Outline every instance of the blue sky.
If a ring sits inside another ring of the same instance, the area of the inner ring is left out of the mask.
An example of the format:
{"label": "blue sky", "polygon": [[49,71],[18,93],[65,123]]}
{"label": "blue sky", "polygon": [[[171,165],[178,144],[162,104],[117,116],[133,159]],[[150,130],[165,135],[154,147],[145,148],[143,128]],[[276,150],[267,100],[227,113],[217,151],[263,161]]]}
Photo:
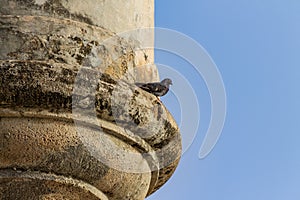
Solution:
{"label": "blue sky", "polygon": [[[209,94],[203,80],[196,76],[191,65],[179,57],[168,52],[156,51],[156,63],[171,66],[189,81],[196,93],[199,103],[201,117],[200,124],[196,137],[189,149],[183,154],[181,162],[172,178],[158,191],[146,200],[180,200],[184,199],[197,200],[300,200],[300,192],[300,84],[300,0],[229,0],[225,1],[215,0],[206,1],[202,0],[192,1],[164,0],[156,2],[156,26],[176,30],[192,38],[205,48],[216,64],[222,76],[227,95],[227,115],[224,128],[219,141],[211,153],[205,159],[199,160],[198,153],[209,123],[211,111]],[[191,123],[192,119],[181,119],[180,112],[180,102],[173,91],[162,99],[178,122]],[[179,87],[175,82],[173,87]],[[165,76],[164,71],[160,76]]]}

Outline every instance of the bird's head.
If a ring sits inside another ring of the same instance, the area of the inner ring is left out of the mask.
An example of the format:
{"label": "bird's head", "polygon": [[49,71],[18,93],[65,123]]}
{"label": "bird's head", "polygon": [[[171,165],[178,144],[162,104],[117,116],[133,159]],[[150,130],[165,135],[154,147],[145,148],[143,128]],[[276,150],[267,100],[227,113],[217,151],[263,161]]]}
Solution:
{"label": "bird's head", "polygon": [[168,87],[171,85],[172,85],[172,80],[168,78],[167,78],[163,80],[162,79],[161,84],[162,84]]}

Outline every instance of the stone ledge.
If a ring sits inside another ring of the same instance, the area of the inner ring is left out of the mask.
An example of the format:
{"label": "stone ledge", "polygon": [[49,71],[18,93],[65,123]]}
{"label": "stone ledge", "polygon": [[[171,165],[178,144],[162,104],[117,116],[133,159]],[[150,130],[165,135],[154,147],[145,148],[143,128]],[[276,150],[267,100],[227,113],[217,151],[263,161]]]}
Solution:
{"label": "stone ledge", "polygon": [[1,190],[0,199],[29,200],[62,200],[66,199],[79,200],[83,199],[96,200],[108,200],[107,196],[93,186],[79,180],[53,174],[40,172],[36,171],[26,171],[7,169],[0,169],[0,180]]}
{"label": "stone ledge", "polygon": [[76,67],[66,69],[65,65],[55,64],[52,65],[44,62],[26,61],[0,61],[0,72],[2,79],[0,89],[0,107],[21,108],[46,110],[53,113],[72,112],[84,116],[91,116],[100,118],[130,130],[146,140],[154,148],[161,148],[180,133],[174,119],[161,102],[157,98],[133,85],[120,80],[116,81],[108,75],[104,74],[92,69],[82,67],[79,71]]}
{"label": "stone ledge", "polygon": [[[54,175],[81,181],[96,188],[110,199],[141,200],[155,191],[168,180],[176,168],[181,155],[181,140],[179,130],[172,116],[157,98],[133,86],[135,81],[143,82],[158,81],[157,69],[154,65],[153,50],[142,48],[153,44],[153,31],[145,32],[131,32],[121,37],[115,34],[121,32],[138,28],[153,26],[153,0],[108,1],[98,0],[79,1],[51,0],[0,0],[0,9],[0,69],[0,170],[18,169],[22,173],[44,173],[47,187],[43,187],[42,181],[16,178],[14,172],[5,174],[14,180],[10,191],[19,193],[18,188],[22,188],[24,199],[36,192],[42,199],[79,199],[76,187],[63,185],[58,186],[56,182],[49,183],[46,177]],[[11,193],[0,189],[0,196],[6,199],[16,200],[16,196],[2,196]],[[62,189],[49,193],[48,188],[49,184]],[[7,182],[1,182],[1,188],[9,189]],[[97,197],[85,197],[81,199],[92,199]],[[41,187],[33,187],[39,183]]]}
{"label": "stone ledge", "polygon": [[[0,103],[2,129],[3,145],[1,168],[7,168],[12,167],[50,172],[55,169],[55,174],[69,175],[85,181],[91,181],[90,184],[95,185],[111,198],[118,199],[127,191],[134,191],[129,195],[134,199],[151,194],[167,181],[176,168],[180,157],[181,149],[181,141],[178,128],[173,118],[163,105],[157,98],[134,86],[121,80],[116,81],[106,74],[101,73],[89,68],[78,68],[57,63],[52,65],[39,61],[0,61],[1,82],[0,93]],[[126,149],[136,153],[130,154],[138,157],[138,161],[131,160],[126,153],[117,150]],[[143,192],[137,192],[132,185],[129,189],[126,179],[133,184],[133,180],[138,181],[135,185],[139,188],[144,187]],[[100,164],[91,152],[97,153],[98,150],[102,152],[102,159]],[[100,130],[110,139],[98,138],[99,124],[103,127]],[[123,187],[115,187],[121,176]],[[111,144],[117,144],[118,149],[112,150]],[[60,146],[62,141],[67,141],[66,146]],[[43,113],[49,117],[39,119]],[[32,142],[40,139],[36,147]],[[127,170],[131,173],[125,175],[121,172]],[[92,148],[87,151],[85,143]],[[60,120],[63,115],[69,120]],[[68,67],[67,74],[62,72]],[[109,124],[107,129],[102,124]],[[13,139],[10,144],[7,139]],[[87,134],[78,136],[78,133]],[[35,135],[28,136],[31,132]],[[11,138],[11,132],[15,133]],[[51,142],[47,145],[43,142]],[[83,126],[88,128],[77,128]],[[55,138],[57,133],[59,139]],[[107,182],[114,182],[108,185]],[[66,157],[71,159],[66,161]],[[103,181],[102,176],[106,177]]]}
{"label": "stone ledge", "polygon": [[[1,140],[0,149],[0,169],[14,168],[22,170],[38,171],[46,173],[52,173],[66,177],[71,177],[85,182],[93,186],[107,195],[111,199],[122,199],[125,194],[129,194],[128,199],[140,199],[146,196],[148,190],[152,190],[155,186],[156,182],[154,178],[155,173],[152,173],[148,165],[149,157],[146,159],[140,154],[141,148],[136,148],[137,145],[133,145],[133,140],[130,145],[120,139],[116,138],[114,135],[119,135],[120,129],[114,125],[102,122],[102,127],[93,127],[76,124],[69,119],[65,118],[61,120],[58,116],[54,118],[39,116],[35,113],[35,117],[27,117],[25,112],[21,117],[13,116],[14,112],[9,113],[5,109],[6,117],[0,117],[0,136]],[[143,170],[138,173],[130,169]],[[140,144],[141,147],[146,144]],[[119,151],[113,151],[114,148]],[[113,135],[113,131],[117,131]]]}

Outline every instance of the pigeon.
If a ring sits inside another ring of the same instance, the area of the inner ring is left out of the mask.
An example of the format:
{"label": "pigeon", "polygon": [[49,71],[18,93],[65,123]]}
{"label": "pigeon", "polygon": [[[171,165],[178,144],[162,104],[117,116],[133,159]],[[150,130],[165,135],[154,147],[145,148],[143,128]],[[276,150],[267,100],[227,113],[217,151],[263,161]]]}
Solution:
{"label": "pigeon", "polygon": [[135,85],[144,90],[156,96],[157,97],[164,96],[169,90],[169,86],[172,85],[172,80],[168,78],[166,78],[160,82],[148,83],[135,83]]}

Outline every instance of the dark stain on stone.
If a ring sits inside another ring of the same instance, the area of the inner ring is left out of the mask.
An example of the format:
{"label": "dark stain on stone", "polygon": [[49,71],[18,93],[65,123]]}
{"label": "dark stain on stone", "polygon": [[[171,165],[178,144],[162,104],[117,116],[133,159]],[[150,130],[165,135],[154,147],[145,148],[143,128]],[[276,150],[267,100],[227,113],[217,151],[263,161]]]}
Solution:
{"label": "dark stain on stone", "polygon": [[110,75],[106,74],[101,74],[100,80],[110,84],[115,84],[113,85],[117,84],[117,81],[113,79]]}
{"label": "dark stain on stone", "polygon": [[[173,127],[169,121],[165,120],[164,119],[164,124],[163,129],[165,130],[161,132],[164,132],[164,135],[155,135],[152,137],[145,140],[149,143],[153,145],[151,146],[154,147],[156,149],[161,149],[166,146],[170,143],[170,141],[174,140],[174,137],[178,136],[179,132],[179,130]],[[157,138],[162,138],[158,141],[157,143]]]}
{"label": "dark stain on stone", "polygon": [[95,105],[97,109],[101,112],[105,110],[111,110],[110,108],[110,104],[107,99],[97,98],[95,102]]}
{"label": "dark stain on stone", "polygon": [[95,25],[92,20],[88,17],[81,14],[73,13],[72,13],[66,8],[62,5],[61,0],[48,0],[43,4],[37,4],[36,5],[35,0],[15,0],[13,1],[17,3],[16,7],[21,10],[25,10],[27,12],[35,12],[30,10],[35,10],[44,12],[51,16],[57,17],[61,17],[69,19],[71,18],[71,19],[86,23],[91,25]]}
{"label": "dark stain on stone", "polygon": [[[43,89],[41,80],[45,79],[45,77],[50,80],[55,81],[59,81],[62,85],[66,84],[67,85],[73,82],[72,79],[74,80],[74,72],[67,69],[62,69],[63,73],[61,75],[55,71],[51,70],[51,66],[46,64],[28,63],[13,63],[7,62],[6,65],[3,62],[0,68],[1,79],[0,81],[1,85],[0,90],[0,106],[3,107],[10,106],[17,107],[36,108],[34,107],[43,108],[50,108],[54,110],[64,109],[70,111],[71,111],[72,97],[66,94],[64,90],[59,91],[51,90],[49,87],[48,90]],[[37,65],[41,65],[38,68]]]}
{"label": "dark stain on stone", "polygon": [[52,172],[58,175],[69,176],[85,181],[91,184],[95,181],[99,180],[106,175],[110,168],[101,163],[98,159],[91,155],[87,147],[82,144],[78,144],[77,146],[70,146],[62,152],[55,153],[49,156],[43,161],[39,164],[38,168],[32,170],[44,171],[47,172]]}
{"label": "dark stain on stone", "polygon": [[[70,18],[83,22],[87,23],[91,25],[95,25],[94,24],[91,19],[87,17],[82,15],[83,14],[78,14],[70,13],[69,10],[62,5],[60,0],[48,0],[44,5],[38,6],[39,8],[44,10],[50,14],[58,14],[58,15],[66,18]],[[29,4],[32,5],[32,4],[33,3]]]}
{"label": "dark stain on stone", "polygon": [[131,108],[128,110],[129,114],[128,112],[130,119],[131,120],[137,125],[140,125],[142,121],[143,117],[138,108]]}
{"label": "dark stain on stone", "polygon": [[[20,181],[17,179],[1,179],[1,182],[0,180],[1,185],[9,185],[9,187],[3,187],[1,190],[1,199],[5,200],[6,199],[17,199],[15,200],[22,199],[27,200],[32,199],[36,200],[39,199],[39,196],[47,194],[50,194],[56,192],[47,187],[47,186],[43,180],[31,180],[29,179]],[[27,191],[30,190],[30,192]]]}
{"label": "dark stain on stone", "polygon": [[82,39],[76,36],[74,37],[68,37],[72,40],[75,41],[79,44],[82,45],[82,41],[83,43]]}
{"label": "dark stain on stone", "polygon": [[83,61],[84,57],[82,55],[78,54],[77,54],[75,58],[77,61],[77,63],[81,65]]}

